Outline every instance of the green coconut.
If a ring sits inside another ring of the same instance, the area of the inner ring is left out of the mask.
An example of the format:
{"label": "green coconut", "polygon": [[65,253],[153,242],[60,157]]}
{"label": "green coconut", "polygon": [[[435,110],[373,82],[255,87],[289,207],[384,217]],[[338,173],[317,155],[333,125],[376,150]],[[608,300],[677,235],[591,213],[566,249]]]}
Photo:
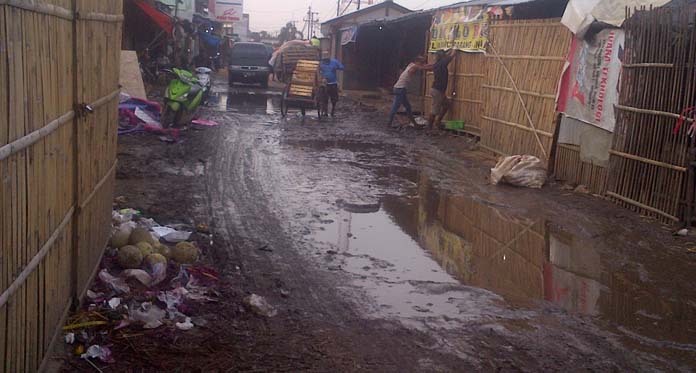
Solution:
{"label": "green coconut", "polygon": [[198,258],[199,254],[199,250],[192,242],[178,242],[175,247],[171,251],[172,258],[177,262],[183,264],[191,264],[196,262]]}
{"label": "green coconut", "polygon": [[134,245],[140,242],[146,242],[151,245],[156,242],[148,230],[143,228],[135,228],[131,233],[129,239],[129,244]]}
{"label": "green coconut", "polygon": [[144,262],[144,264],[145,268],[149,269],[153,269],[156,265],[162,263],[165,267],[167,264],[167,259],[162,255],[158,253],[152,253],[145,257]]}
{"label": "green coconut", "polygon": [[122,246],[118,251],[117,260],[120,266],[126,269],[134,269],[139,268],[143,260],[143,256],[141,251],[138,247],[130,245]]}
{"label": "green coconut", "polygon": [[145,257],[153,253],[153,247],[147,242],[141,241],[134,245],[142,252],[143,257]]}
{"label": "green coconut", "polygon": [[130,231],[126,228],[120,228],[112,234],[110,241],[110,246],[114,248],[120,248],[128,244],[130,235]]}
{"label": "green coconut", "polygon": [[171,258],[171,248],[159,242],[157,242],[153,247],[153,252],[161,255],[168,259]]}

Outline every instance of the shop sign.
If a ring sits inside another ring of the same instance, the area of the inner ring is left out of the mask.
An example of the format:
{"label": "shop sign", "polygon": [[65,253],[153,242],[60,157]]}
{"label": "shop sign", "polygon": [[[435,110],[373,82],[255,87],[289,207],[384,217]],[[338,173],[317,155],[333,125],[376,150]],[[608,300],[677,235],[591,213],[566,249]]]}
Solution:
{"label": "shop sign", "polygon": [[219,22],[229,23],[240,22],[243,18],[243,0],[211,0],[209,3],[209,13],[214,14],[214,19]]}
{"label": "shop sign", "polygon": [[612,132],[615,126],[614,104],[618,104],[620,74],[623,55],[624,37],[624,31],[620,29],[607,29],[600,32],[590,41],[576,39],[571,49],[572,57],[570,75],[565,113],[570,116]]}
{"label": "shop sign", "polygon": [[475,52],[485,52],[486,45],[488,37],[488,15],[484,8],[479,6],[471,6],[467,7],[452,8],[438,11],[434,16],[431,28],[431,37],[429,49],[432,52],[443,49],[453,48],[464,51]]}

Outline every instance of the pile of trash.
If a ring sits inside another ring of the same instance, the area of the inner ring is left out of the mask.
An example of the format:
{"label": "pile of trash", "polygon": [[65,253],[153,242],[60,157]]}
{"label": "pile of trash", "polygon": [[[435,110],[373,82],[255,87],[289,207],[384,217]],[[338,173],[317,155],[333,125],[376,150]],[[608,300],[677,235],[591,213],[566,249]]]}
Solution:
{"label": "pile of trash", "polygon": [[161,107],[159,103],[140,98],[135,98],[123,93],[122,92],[119,101],[119,125],[118,134],[123,135],[138,132],[149,132],[161,134],[169,134],[173,136],[178,136],[178,131],[174,129],[164,129],[160,122]]}
{"label": "pile of trash", "polygon": [[142,217],[137,210],[124,209],[112,212],[112,235],[97,278],[87,292],[82,310],[70,318],[64,329],[64,339],[74,352],[94,366],[92,359],[97,359],[104,363],[114,363],[112,347],[122,335],[145,330],[164,328],[174,333],[184,333],[199,326],[204,326],[208,322],[195,313],[201,303],[218,302],[219,294],[215,288],[220,278],[217,272],[198,263],[201,251],[197,244],[190,240],[194,230],[205,238],[208,231],[206,224],[200,224],[195,228],[188,229],[184,226],[162,226],[153,220]]}

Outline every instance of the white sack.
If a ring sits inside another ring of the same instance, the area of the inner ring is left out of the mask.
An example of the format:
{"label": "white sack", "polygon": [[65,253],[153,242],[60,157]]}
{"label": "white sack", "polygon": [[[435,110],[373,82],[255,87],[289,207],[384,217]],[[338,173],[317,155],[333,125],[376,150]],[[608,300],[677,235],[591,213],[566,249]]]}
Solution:
{"label": "white sack", "polygon": [[542,161],[535,156],[527,155],[517,155],[501,158],[494,168],[491,170],[490,182],[495,185],[502,182],[521,187],[536,188],[540,188],[544,185],[547,175],[545,167]]}

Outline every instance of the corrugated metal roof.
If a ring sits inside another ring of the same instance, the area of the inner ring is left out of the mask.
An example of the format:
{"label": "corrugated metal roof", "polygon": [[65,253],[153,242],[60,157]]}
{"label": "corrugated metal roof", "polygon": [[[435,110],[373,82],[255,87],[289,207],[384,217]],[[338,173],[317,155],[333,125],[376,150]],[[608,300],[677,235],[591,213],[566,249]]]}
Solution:
{"label": "corrugated metal roof", "polygon": [[539,0],[474,0],[470,1],[466,1],[444,6],[437,8],[437,10],[454,8],[472,6],[499,6],[516,5],[520,4],[533,2]]}
{"label": "corrugated metal roof", "polygon": [[334,23],[346,18],[352,17],[372,11],[377,10],[381,8],[390,7],[400,10],[404,12],[411,12],[413,11],[392,1],[385,1],[380,3],[357,10],[350,13],[347,13],[338,17],[333,18],[327,21],[322,23],[322,26]]}

